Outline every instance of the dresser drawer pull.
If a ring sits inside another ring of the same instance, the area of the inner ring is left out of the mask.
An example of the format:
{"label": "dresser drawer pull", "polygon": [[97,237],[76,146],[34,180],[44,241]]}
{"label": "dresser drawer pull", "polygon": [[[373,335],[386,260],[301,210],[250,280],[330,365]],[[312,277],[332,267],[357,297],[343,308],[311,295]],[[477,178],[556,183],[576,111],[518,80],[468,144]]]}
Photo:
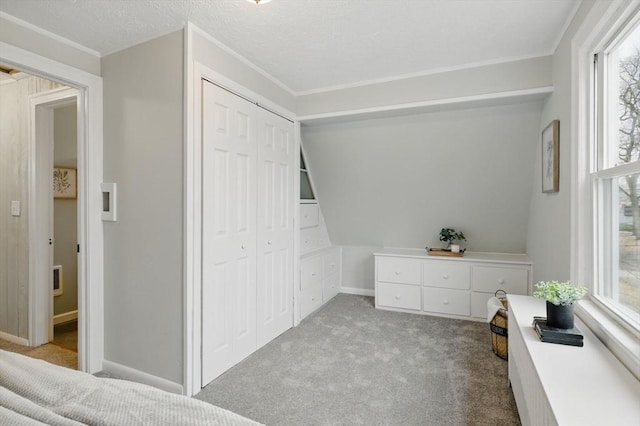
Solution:
{"label": "dresser drawer pull", "polygon": [[504,284],[505,282],[504,278],[500,278],[499,280],[498,278],[498,284]]}
{"label": "dresser drawer pull", "polygon": [[397,276],[401,275],[401,272],[397,271],[395,271],[395,275]]}
{"label": "dresser drawer pull", "polygon": [[311,275],[313,277],[317,276],[316,275],[316,272],[312,272]]}
{"label": "dresser drawer pull", "polygon": [[443,299],[443,303],[444,305],[448,305],[449,303],[448,299]]}
{"label": "dresser drawer pull", "polygon": [[401,296],[400,295],[396,295],[395,298],[396,300],[400,300],[401,298]]}
{"label": "dresser drawer pull", "polygon": [[448,274],[443,274],[442,278],[446,280],[450,277],[449,276]]}

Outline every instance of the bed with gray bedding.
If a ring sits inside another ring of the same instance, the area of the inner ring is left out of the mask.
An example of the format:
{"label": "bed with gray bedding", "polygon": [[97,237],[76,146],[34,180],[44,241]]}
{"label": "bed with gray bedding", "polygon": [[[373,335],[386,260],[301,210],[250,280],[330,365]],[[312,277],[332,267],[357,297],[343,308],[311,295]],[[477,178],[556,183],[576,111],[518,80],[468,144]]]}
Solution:
{"label": "bed with gray bedding", "polygon": [[206,425],[241,426],[258,424],[237,414],[201,401],[167,392],[148,386],[122,380],[95,377],[89,374],[54,365],[18,354],[0,350],[0,425],[22,426],[41,425],[129,425]]}

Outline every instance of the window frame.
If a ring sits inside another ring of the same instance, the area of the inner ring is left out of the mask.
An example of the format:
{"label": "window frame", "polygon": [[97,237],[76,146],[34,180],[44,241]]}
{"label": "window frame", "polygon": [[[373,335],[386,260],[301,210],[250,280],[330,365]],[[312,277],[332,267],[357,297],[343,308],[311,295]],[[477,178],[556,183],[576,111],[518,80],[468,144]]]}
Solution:
{"label": "window frame", "polygon": [[591,289],[591,298],[626,328],[640,336],[640,324],[629,309],[605,296],[608,287],[617,282],[617,268],[613,265],[618,256],[618,241],[616,237],[618,222],[612,217],[615,181],[631,174],[640,174],[640,160],[628,163],[618,164],[618,146],[616,142],[618,138],[618,91],[613,89],[617,84],[618,74],[610,75],[610,71],[616,66],[618,60],[614,53],[631,33],[640,27],[640,9],[636,9],[629,17],[612,29],[612,33],[602,39],[594,56],[594,64],[591,78],[594,83],[591,90],[592,108],[594,112],[591,129],[592,136],[590,140],[592,145],[589,151],[595,155],[591,165],[590,175],[594,212],[592,218],[595,247],[592,255],[593,263],[593,285]]}
{"label": "window frame", "polygon": [[598,150],[599,146],[594,139],[603,128],[596,111],[595,96],[602,86],[598,86],[593,59],[595,53],[600,51],[636,17],[640,18],[640,0],[626,1],[615,0],[611,3],[594,3],[587,11],[570,41],[571,133],[571,167],[572,171],[571,188],[571,281],[590,287],[590,296],[576,305],[576,314],[619,360],[640,380],[640,333],[633,327],[593,295],[594,284],[599,282],[601,269],[595,267],[594,256],[600,255],[598,241],[602,241],[602,226],[598,226],[594,216],[598,213],[598,196],[602,196],[602,191],[597,192],[591,174],[598,167],[597,160],[603,156]]}

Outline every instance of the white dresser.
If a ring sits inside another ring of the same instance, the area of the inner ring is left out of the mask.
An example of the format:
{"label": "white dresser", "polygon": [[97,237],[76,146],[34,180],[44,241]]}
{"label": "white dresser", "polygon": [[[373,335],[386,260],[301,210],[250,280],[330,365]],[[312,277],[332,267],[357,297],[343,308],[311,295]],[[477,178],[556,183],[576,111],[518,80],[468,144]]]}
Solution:
{"label": "white dresser", "polygon": [[300,269],[301,273],[300,286],[300,318],[303,319],[339,293],[341,282],[341,247],[334,246],[302,256]]}
{"label": "white dresser", "polygon": [[510,294],[526,295],[531,293],[531,263],[526,255],[470,252],[466,252],[463,257],[429,256],[424,249],[385,249],[375,252],[375,307],[381,309],[472,319],[486,319],[487,313],[486,302],[499,288]]}

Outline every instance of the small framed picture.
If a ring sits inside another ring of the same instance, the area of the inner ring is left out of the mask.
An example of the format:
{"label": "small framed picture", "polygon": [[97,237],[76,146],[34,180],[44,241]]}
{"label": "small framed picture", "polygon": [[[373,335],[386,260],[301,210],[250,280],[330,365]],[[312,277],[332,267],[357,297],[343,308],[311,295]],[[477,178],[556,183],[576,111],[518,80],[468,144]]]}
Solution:
{"label": "small framed picture", "polygon": [[545,193],[559,192],[559,120],[553,120],[542,132],[542,192]]}
{"label": "small framed picture", "polygon": [[75,168],[59,167],[55,166],[53,170],[53,179],[54,199],[77,199],[77,171]]}

